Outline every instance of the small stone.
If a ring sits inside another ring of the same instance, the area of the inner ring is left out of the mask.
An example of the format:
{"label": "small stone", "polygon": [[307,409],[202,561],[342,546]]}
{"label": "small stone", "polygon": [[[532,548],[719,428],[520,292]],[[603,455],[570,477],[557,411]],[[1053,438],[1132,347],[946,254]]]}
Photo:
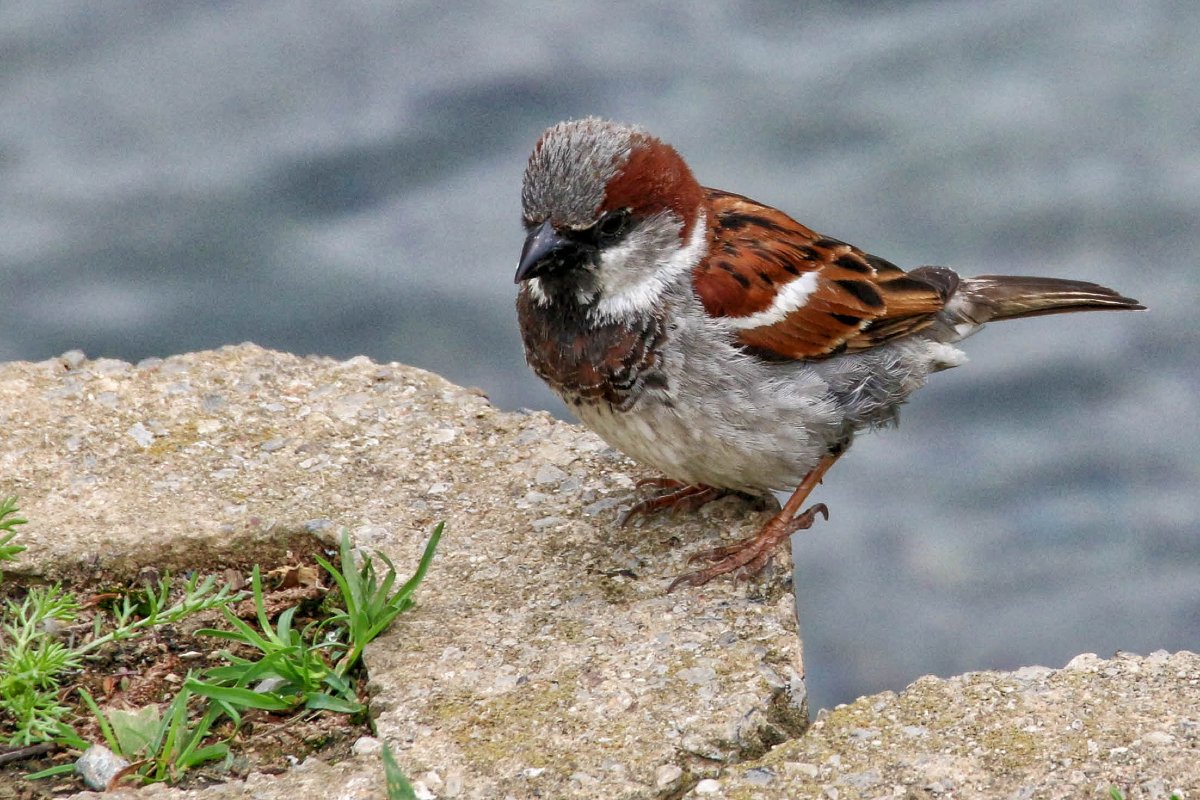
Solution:
{"label": "small stone", "polygon": [[287,445],[287,439],[282,437],[275,437],[264,442],[260,445],[260,449],[265,452],[274,452],[281,449]]}
{"label": "small stone", "polygon": [[148,447],[154,441],[154,436],[146,427],[143,423],[139,422],[129,428],[127,432],[143,448]]}
{"label": "small stone", "polygon": [[567,473],[551,464],[543,464],[538,470],[534,479],[537,484],[542,485],[561,482],[568,477]]}
{"label": "small stone", "polygon": [[588,505],[583,508],[582,513],[586,516],[596,516],[619,505],[620,501],[615,498],[604,498]]}
{"label": "small stone", "polygon": [[720,791],[720,783],[714,779],[709,778],[700,781],[696,786],[694,790],[696,794],[713,794]]}
{"label": "small stone", "polygon": [[352,751],[355,756],[367,756],[374,755],[381,752],[383,748],[382,742],[377,738],[369,736],[361,736],[352,744]]}
{"label": "small stone", "polygon": [[78,349],[74,349],[66,352],[60,356],[60,360],[64,367],[69,370],[73,370],[77,369],[85,363],[87,358],[84,352]]}
{"label": "small stone", "polygon": [[1094,653],[1083,653],[1075,657],[1064,666],[1064,670],[1071,671],[1094,671],[1100,662],[1099,657]]}
{"label": "small stone", "polygon": [[759,786],[767,786],[774,782],[776,777],[774,772],[765,768],[753,768],[746,771],[743,776],[746,781],[752,785]]}
{"label": "small stone", "polygon": [[118,756],[106,747],[102,745],[92,745],[75,761],[75,771],[89,788],[99,791],[103,791],[114,776],[122,770],[129,766],[130,762]]}
{"label": "small stone", "polygon": [[458,429],[452,428],[439,428],[433,432],[430,438],[431,443],[437,445],[447,444],[453,442],[457,437],[459,433]]}
{"label": "small stone", "polygon": [[541,776],[545,772],[545,768],[541,767],[534,768],[530,767],[523,770],[523,775],[528,778],[536,778]]}
{"label": "small stone", "polygon": [[673,764],[663,764],[656,769],[654,778],[656,788],[663,789],[671,786],[683,776],[683,769],[677,765]]}
{"label": "small stone", "polygon": [[517,436],[514,442],[515,445],[520,446],[531,444],[542,439],[544,435],[544,431],[536,428],[531,428],[524,431]]}

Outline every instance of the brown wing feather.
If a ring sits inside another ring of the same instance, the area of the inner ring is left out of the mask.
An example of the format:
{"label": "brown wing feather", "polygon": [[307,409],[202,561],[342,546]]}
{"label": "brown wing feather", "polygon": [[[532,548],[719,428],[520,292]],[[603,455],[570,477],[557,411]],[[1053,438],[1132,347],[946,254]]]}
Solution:
{"label": "brown wing feather", "polygon": [[747,347],[781,358],[818,358],[845,351],[866,349],[925,327],[944,305],[950,291],[921,276],[907,273],[896,266],[845,243],[819,235],[778,210],[734,194],[707,189],[707,195],[713,214],[714,240],[712,253],[693,271],[695,289],[709,315],[743,319],[770,311],[782,291],[794,281],[803,280],[809,289],[802,303],[781,318],[739,331],[739,342]]}

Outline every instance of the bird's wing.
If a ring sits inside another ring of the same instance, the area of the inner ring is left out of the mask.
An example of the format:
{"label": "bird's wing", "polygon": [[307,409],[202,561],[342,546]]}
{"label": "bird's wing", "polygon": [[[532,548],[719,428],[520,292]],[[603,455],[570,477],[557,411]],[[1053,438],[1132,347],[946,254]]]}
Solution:
{"label": "bird's wing", "polygon": [[911,273],[845,243],[819,235],[779,211],[739,195],[708,189],[707,195],[714,217],[714,240],[708,256],[693,270],[694,289],[710,316],[726,318],[736,330],[739,344],[764,356],[779,359],[810,359],[866,349],[924,328],[931,323],[957,284],[957,276],[948,270],[926,268]]}

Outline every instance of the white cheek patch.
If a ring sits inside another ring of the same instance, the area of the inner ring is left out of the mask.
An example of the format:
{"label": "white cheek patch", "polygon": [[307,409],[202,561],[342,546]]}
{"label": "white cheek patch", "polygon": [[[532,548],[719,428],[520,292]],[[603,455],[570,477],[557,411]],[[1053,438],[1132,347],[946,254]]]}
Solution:
{"label": "white cheek patch", "polygon": [[540,284],[540,279],[535,277],[526,280],[525,283],[528,288],[529,294],[536,304],[543,307],[547,305],[548,299]]}
{"label": "white cheek patch", "polygon": [[808,272],[783,286],[778,292],[773,302],[769,308],[744,317],[731,317],[726,320],[734,330],[745,330],[773,325],[779,322],[804,305],[811,294],[816,290],[819,281],[817,272]]}
{"label": "white cheek patch", "polygon": [[[652,312],[656,309],[665,290],[681,276],[690,272],[705,254],[707,233],[706,215],[702,209],[696,217],[686,245],[682,248],[671,251],[668,257],[654,265],[640,265],[628,268],[624,262],[640,250],[639,243],[632,240],[605,252],[601,275],[615,275],[616,279],[603,287],[592,313],[595,318],[605,321],[619,320]],[[630,283],[630,274],[641,278]]]}

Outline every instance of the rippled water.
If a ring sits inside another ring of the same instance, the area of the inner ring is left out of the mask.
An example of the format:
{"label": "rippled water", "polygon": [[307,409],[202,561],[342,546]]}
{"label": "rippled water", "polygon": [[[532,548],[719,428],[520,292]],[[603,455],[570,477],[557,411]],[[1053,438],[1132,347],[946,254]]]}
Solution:
{"label": "rippled water", "polygon": [[1032,320],[994,326],[967,344],[974,363],[936,377],[907,410],[902,428],[862,438],[818,492],[833,518],[796,540],[798,593],[813,700],[819,707],[935,673],[1039,662],[1058,666],[1077,652],[1200,647],[1200,525],[1195,311],[1200,241],[1200,5],[1192,3],[879,2],[646,4],[624,10],[470,4],[327,3],[179,4],[32,0],[0,6],[0,358],[41,359],[72,348],[131,360],[247,340],[287,350],[407,361],[485,389],[500,406],[561,408],[523,367],[512,311],[520,175],[529,147],[546,124],[591,112],[640,123],[678,146],[703,181],[781,206],[811,226],[903,264],[951,264],[967,272],[1038,273],[1100,280],[1146,302],[1151,312]]}

